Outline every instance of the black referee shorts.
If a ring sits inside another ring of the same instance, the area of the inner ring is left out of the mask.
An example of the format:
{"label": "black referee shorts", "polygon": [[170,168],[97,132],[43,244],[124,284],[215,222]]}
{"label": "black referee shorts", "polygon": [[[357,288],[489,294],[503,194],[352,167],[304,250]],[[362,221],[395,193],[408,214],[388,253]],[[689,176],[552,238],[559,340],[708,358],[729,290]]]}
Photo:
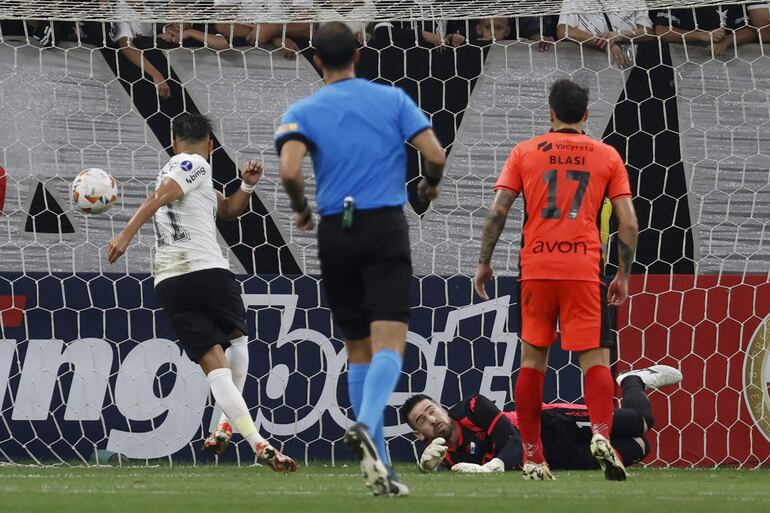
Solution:
{"label": "black referee shorts", "polygon": [[241,296],[241,288],[231,271],[217,268],[197,271],[165,279],[155,286],[155,291],[161,305],[170,317],[171,324],[178,338],[178,342],[192,361],[198,363],[201,357],[214,346],[220,344],[224,350],[231,346],[230,335],[237,329],[244,335],[248,333],[245,318],[245,310]]}
{"label": "black referee shorts", "polygon": [[370,323],[378,320],[408,322],[410,311],[410,293],[412,272],[408,225],[402,207],[389,207],[378,209],[355,211],[353,226],[350,230],[342,227],[342,214],[323,217],[318,228],[318,250],[324,287],[330,304],[334,320],[346,340],[357,340],[370,336]]}

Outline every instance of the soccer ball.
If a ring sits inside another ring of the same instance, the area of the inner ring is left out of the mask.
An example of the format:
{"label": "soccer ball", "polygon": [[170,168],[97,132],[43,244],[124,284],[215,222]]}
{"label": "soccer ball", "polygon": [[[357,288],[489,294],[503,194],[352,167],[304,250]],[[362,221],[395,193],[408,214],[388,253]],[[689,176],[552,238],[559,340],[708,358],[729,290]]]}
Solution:
{"label": "soccer ball", "polygon": [[90,168],[80,172],[73,181],[71,189],[72,199],[76,207],[83,212],[89,214],[98,214],[104,212],[110,208],[117,198],[117,184],[114,178],[110,174],[103,170],[98,168]]}

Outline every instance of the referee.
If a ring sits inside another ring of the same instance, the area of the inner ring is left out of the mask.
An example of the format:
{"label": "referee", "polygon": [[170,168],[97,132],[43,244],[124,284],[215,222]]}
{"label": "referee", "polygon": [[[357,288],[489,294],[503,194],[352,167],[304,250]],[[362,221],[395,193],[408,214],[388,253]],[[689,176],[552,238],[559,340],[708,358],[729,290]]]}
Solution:
{"label": "referee", "polygon": [[301,164],[307,152],[311,153],[317,184],[316,202],[321,219],[318,232],[318,249],[323,281],[334,319],[344,338],[348,356],[348,391],[357,422],[346,431],[345,442],[360,459],[364,480],[375,496],[408,495],[409,489],[396,478],[389,463],[383,435],[383,412],[400,376],[410,310],[411,260],[408,225],[402,209],[406,201],[406,140],[416,147],[426,157],[424,176],[417,187],[421,201],[436,199],[445,161],[444,151],[433,133],[429,120],[400,88],[371,83],[355,77],[354,67],[359,57],[356,37],[346,25],[333,21],[320,28],[314,39],[316,66],[322,69],[325,87],[288,108],[275,134],[275,143],[280,156],[280,175],[295,212],[294,223],[299,230],[312,230],[315,224],[313,213],[305,196]]}

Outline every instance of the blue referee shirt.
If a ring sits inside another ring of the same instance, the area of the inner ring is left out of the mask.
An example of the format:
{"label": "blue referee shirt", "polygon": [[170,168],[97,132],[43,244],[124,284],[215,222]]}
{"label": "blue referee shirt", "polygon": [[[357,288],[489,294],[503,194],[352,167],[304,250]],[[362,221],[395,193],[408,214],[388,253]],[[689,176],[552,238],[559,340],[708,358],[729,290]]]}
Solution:
{"label": "blue referee shirt", "polygon": [[279,153],[282,145],[290,139],[303,140],[311,154],[317,183],[316,198],[319,213],[323,216],[342,213],[344,197],[353,196],[356,209],[369,209],[404,205],[407,201],[406,185],[406,151],[404,143],[431,126],[427,117],[401,88],[370,83],[363,79],[349,79],[328,84],[311,96],[297,102],[287,110],[275,134],[275,143]]}

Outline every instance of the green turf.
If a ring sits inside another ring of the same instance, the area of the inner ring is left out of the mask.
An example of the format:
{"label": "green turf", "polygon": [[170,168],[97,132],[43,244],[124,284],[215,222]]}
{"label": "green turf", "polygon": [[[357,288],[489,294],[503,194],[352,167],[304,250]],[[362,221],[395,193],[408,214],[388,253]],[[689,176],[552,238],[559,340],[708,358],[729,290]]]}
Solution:
{"label": "green turf", "polygon": [[559,472],[556,482],[523,482],[518,473],[486,475],[460,475],[445,471],[423,476],[412,466],[398,466],[402,479],[412,487],[412,496],[402,499],[370,498],[354,466],[330,466],[314,464],[291,476],[277,475],[264,468],[223,466],[127,467],[0,467],[0,512],[34,513],[39,512],[128,512],[137,513],[202,512],[211,513],[230,512],[343,513],[374,512],[404,513],[432,511],[482,513],[494,511],[537,513],[615,512],[619,513],[770,512],[770,476],[767,470],[677,470],[633,469],[626,483],[606,482],[599,472]]}

